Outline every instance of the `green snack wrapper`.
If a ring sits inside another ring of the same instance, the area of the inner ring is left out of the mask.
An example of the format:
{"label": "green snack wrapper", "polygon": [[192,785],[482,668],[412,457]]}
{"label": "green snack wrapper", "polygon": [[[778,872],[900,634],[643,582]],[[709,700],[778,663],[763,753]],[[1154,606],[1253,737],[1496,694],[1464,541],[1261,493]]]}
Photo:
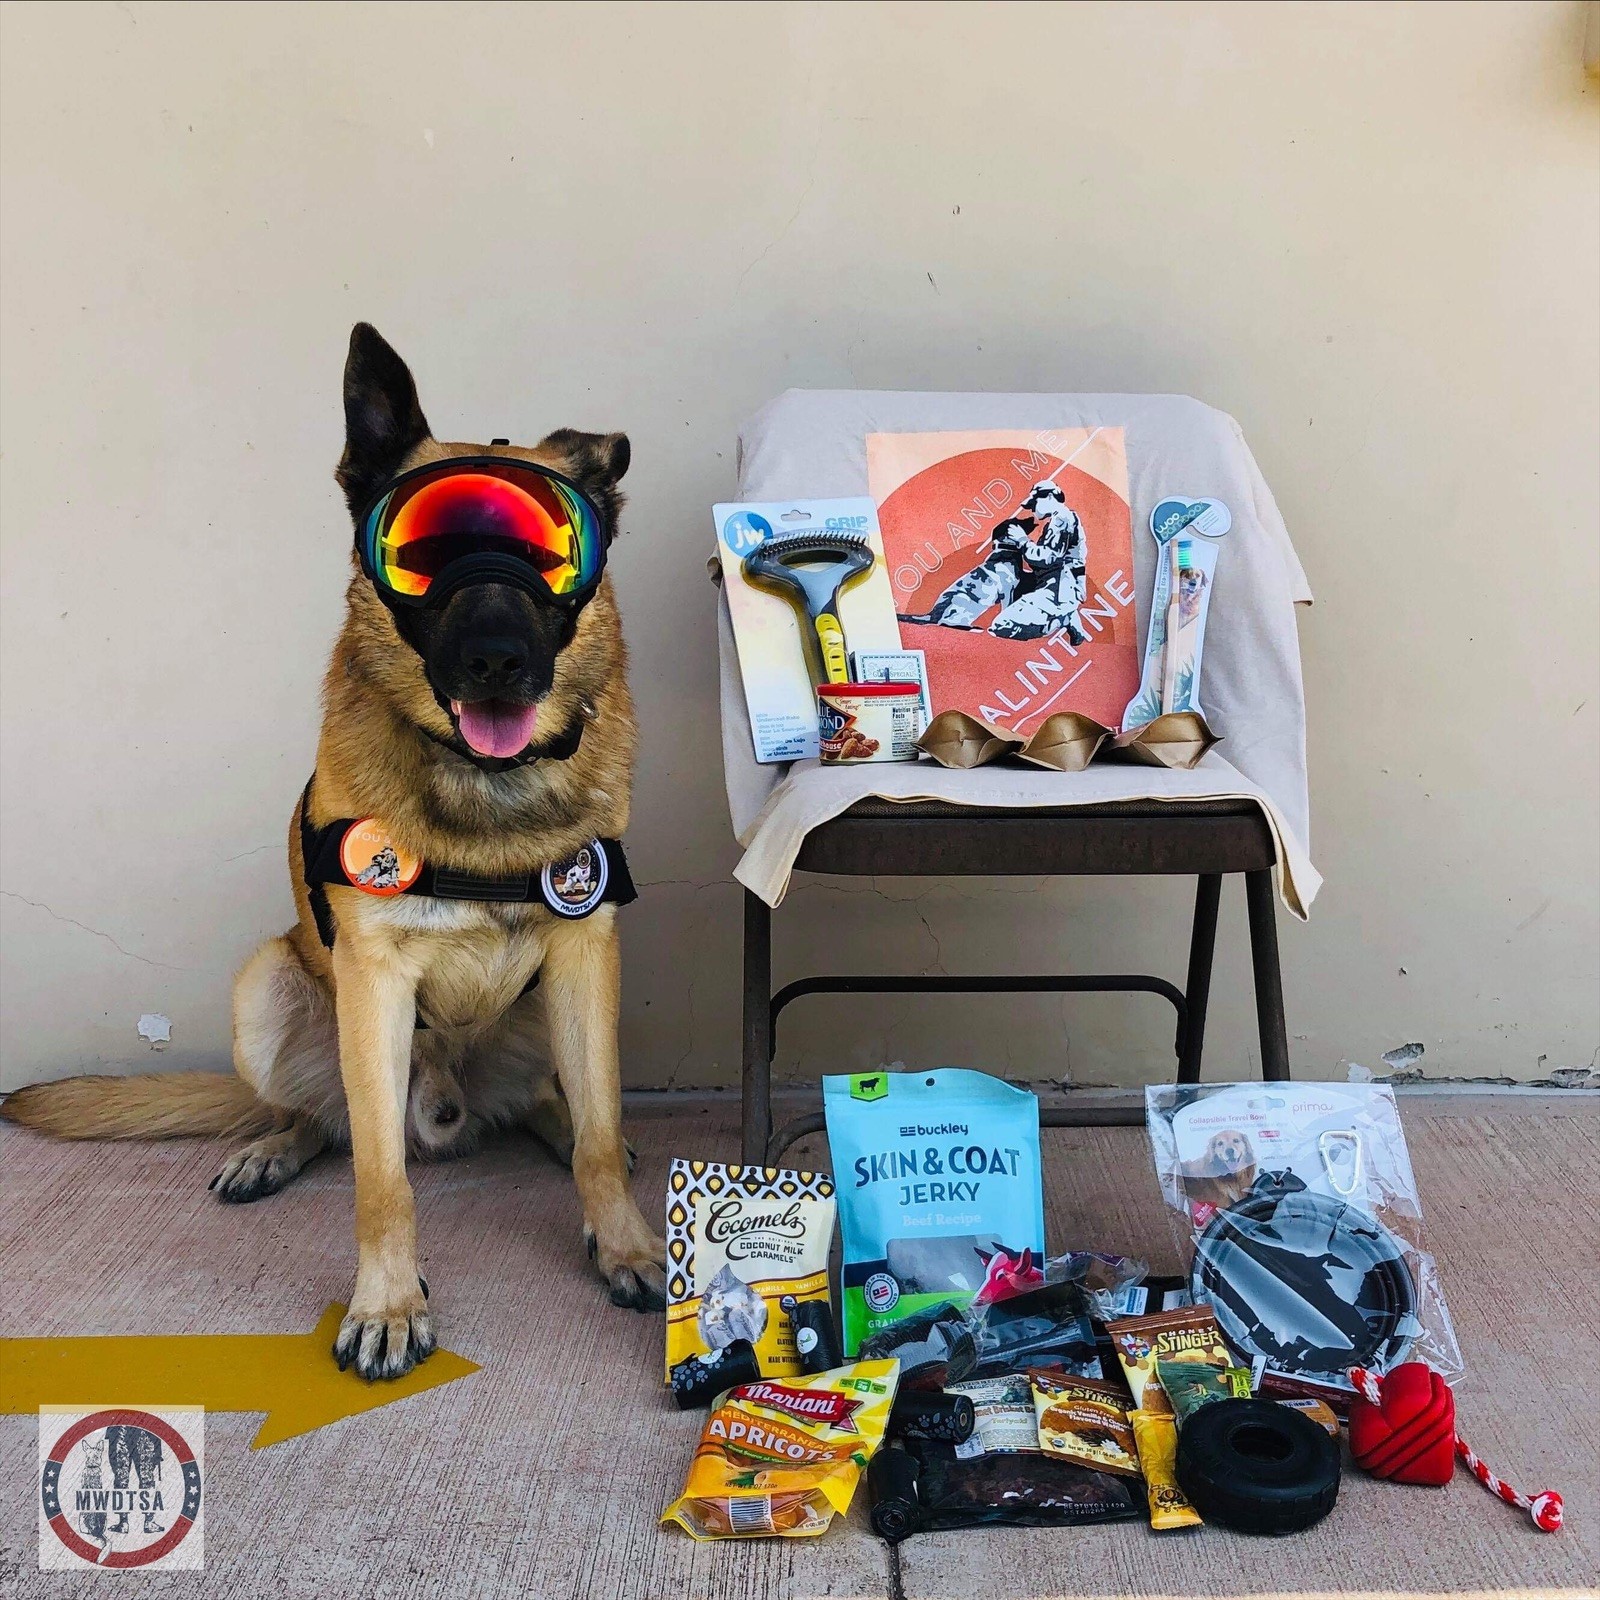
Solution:
{"label": "green snack wrapper", "polygon": [[1249,1369],[1234,1367],[1219,1367],[1203,1361],[1189,1360],[1166,1361],[1158,1359],[1156,1365],[1158,1378],[1172,1405],[1179,1431],[1193,1412],[1214,1401],[1229,1398],[1251,1398]]}

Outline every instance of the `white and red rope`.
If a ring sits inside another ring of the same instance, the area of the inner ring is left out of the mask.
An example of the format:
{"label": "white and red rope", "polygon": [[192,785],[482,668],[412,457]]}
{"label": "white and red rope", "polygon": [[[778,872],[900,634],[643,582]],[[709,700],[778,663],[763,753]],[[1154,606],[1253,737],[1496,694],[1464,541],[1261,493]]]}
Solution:
{"label": "white and red rope", "polygon": [[[1564,1507],[1560,1494],[1553,1490],[1544,1490],[1530,1498],[1521,1494],[1494,1474],[1481,1460],[1458,1432],[1455,1436],[1455,1453],[1484,1487],[1508,1504],[1527,1511],[1536,1527],[1545,1532],[1556,1532],[1563,1526]],[[1347,1375],[1359,1394],[1373,1406],[1381,1405],[1380,1381],[1376,1375],[1364,1368],[1352,1368]]]}

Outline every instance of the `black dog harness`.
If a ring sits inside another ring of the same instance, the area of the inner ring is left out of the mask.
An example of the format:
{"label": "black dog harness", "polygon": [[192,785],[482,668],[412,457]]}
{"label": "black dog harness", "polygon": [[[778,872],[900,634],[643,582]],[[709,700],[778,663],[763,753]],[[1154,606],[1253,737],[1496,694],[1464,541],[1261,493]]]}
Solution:
{"label": "black dog harness", "polygon": [[309,780],[300,805],[299,819],[305,883],[320,939],[332,950],[337,928],[325,890],[329,885],[352,888],[381,899],[406,894],[447,900],[543,904],[558,918],[572,920],[587,917],[605,903],[624,905],[638,898],[620,840],[595,838],[563,859],[533,870],[490,878],[409,856],[389,838],[384,825],[375,818],[340,818],[316,829],[309,820]]}

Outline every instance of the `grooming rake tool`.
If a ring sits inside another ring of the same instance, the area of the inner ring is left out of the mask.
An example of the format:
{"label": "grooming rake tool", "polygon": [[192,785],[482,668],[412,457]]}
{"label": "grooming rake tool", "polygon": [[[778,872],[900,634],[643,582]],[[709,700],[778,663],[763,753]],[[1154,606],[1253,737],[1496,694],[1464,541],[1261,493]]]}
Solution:
{"label": "grooming rake tool", "polygon": [[767,539],[742,559],[742,571],[748,582],[788,600],[804,615],[800,628],[802,648],[813,685],[849,682],[848,657],[839,611],[839,594],[871,570],[876,558],[865,535],[828,532],[797,531]]}

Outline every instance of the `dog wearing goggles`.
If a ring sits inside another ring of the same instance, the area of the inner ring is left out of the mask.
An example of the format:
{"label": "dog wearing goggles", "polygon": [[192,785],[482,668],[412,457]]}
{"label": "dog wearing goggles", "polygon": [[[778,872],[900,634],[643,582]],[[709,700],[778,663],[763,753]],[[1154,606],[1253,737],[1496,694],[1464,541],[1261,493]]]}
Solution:
{"label": "dog wearing goggles", "polygon": [[[261,947],[242,968],[233,991],[235,1080],[194,1073],[69,1080],[15,1092],[3,1106],[8,1119],[73,1138],[256,1135],[212,1181],[222,1199],[249,1202],[278,1191],[325,1147],[349,1145],[355,1173],[356,1282],[333,1354],[368,1378],[400,1376],[433,1350],[436,1339],[420,1274],[407,1157],[461,1154],[490,1127],[523,1124],[570,1164],[583,1207],[585,1241],[617,1304],[652,1311],[665,1306],[665,1243],[644,1220],[628,1188],[631,1154],[621,1133],[618,1049],[619,944],[613,903],[562,916],[548,903],[403,892],[424,859],[482,882],[560,871],[563,890],[587,889],[595,841],[619,839],[628,821],[636,731],[618,611],[604,568],[630,452],[626,437],[558,430],[530,448],[441,443],[432,436],[407,365],[371,326],[354,328],[344,377],[345,447],[336,475],[356,522],[355,568],[328,673],[316,771],[288,829],[297,925]],[[382,829],[346,882],[311,883],[304,841],[343,818]]]}

